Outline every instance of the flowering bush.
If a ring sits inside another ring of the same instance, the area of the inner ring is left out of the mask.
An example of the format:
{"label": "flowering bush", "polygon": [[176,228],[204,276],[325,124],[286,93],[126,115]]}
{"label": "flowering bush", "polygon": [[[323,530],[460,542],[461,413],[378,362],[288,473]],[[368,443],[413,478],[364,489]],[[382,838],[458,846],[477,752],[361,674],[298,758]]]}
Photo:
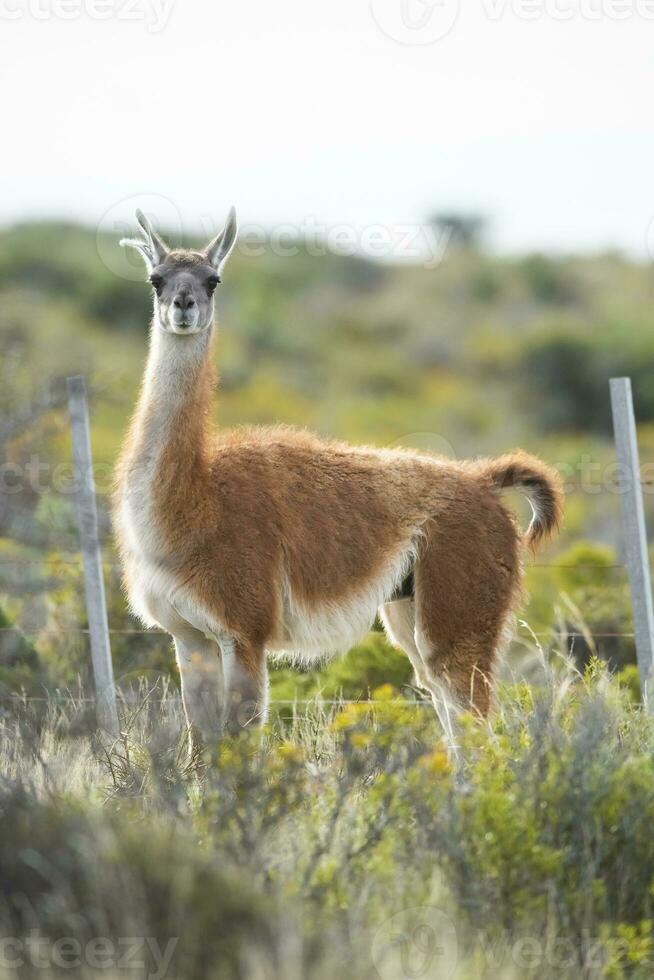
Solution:
{"label": "flowering bush", "polygon": [[[9,775],[0,797],[0,928],[4,936],[23,937],[35,928],[52,942],[61,937],[152,935],[163,949],[168,938],[177,936],[169,976],[359,978],[455,975],[461,977],[650,977],[653,969],[651,906],[654,889],[654,775],[652,722],[595,660],[583,678],[563,670],[536,688],[524,683],[500,687],[495,714],[487,724],[463,715],[457,730],[458,754],[444,741],[431,708],[406,702],[391,684],[374,689],[371,701],[328,706],[315,702],[293,717],[237,739],[226,738],[204,757],[190,758],[177,702],[147,703],[124,721],[124,735],[109,746],[79,729],[53,705],[48,723],[31,729],[28,709],[3,723],[3,770]],[[435,957],[451,953],[455,945],[457,973],[436,972],[447,965]]]}

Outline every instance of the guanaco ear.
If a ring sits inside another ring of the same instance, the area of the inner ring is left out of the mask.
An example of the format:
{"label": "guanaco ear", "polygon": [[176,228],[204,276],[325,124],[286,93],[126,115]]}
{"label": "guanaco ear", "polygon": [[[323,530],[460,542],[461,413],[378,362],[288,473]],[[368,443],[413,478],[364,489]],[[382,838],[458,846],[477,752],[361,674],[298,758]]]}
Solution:
{"label": "guanaco ear", "polygon": [[236,242],[238,227],[235,208],[231,207],[224,227],[221,233],[207,245],[204,251],[208,261],[216,270],[219,275]]}
{"label": "guanaco ear", "polygon": [[137,208],[136,217],[143,234],[143,239],[121,239],[120,245],[136,248],[143,257],[149,272],[156,266],[162,263],[168,255],[169,249],[163,240],[152,227],[149,221],[141,210]]}

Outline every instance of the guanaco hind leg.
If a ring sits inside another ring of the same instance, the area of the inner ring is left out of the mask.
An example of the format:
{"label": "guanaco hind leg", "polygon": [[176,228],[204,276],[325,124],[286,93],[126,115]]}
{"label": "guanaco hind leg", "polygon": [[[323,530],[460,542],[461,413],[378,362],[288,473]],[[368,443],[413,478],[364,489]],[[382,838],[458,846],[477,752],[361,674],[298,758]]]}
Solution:
{"label": "guanaco hind leg", "polygon": [[431,695],[433,705],[450,749],[456,753],[456,716],[460,708],[448,687],[445,678],[439,678],[434,669],[434,665],[424,659],[418,644],[415,625],[415,600],[405,598],[384,604],[379,612],[387,634],[392,643],[406,654],[414,669],[417,684]]}

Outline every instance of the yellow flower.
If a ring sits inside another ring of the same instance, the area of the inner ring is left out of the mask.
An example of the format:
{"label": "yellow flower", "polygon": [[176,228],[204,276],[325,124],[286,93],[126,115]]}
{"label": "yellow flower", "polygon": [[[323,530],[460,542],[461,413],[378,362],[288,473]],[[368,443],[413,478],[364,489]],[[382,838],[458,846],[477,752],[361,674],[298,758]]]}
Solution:
{"label": "yellow flower", "polygon": [[278,754],[285,760],[293,762],[301,762],[303,759],[303,754],[300,747],[290,742],[283,742],[278,748]]}
{"label": "yellow flower", "polygon": [[392,701],[396,696],[396,691],[392,684],[386,683],[376,688],[372,693],[373,699],[380,701]]}
{"label": "yellow flower", "polygon": [[446,752],[441,749],[437,749],[430,753],[422,756],[419,760],[420,765],[430,773],[436,775],[442,775],[451,771],[450,763],[448,758]]}
{"label": "yellow flower", "polygon": [[341,730],[356,726],[367,714],[369,706],[364,703],[354,703],[346,706],[334,719],[331,727],[335,730]]}

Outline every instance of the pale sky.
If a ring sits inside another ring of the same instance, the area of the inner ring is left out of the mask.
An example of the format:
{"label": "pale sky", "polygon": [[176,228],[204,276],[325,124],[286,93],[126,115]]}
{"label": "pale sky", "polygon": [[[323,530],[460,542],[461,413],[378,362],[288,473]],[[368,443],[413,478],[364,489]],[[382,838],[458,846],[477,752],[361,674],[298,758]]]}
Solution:
{"label": "pale sky", "polygon": [[531,249],[592,250],[617,247],[645,256],[649,224],[654,216],[654,0],[466,0],[459,10],[454,0],[299,0],[0,0],[0,71],[3,135],[0,223],[45,216],[76,218],[111,229],[132,216],[135,205],[144,204],[163,221],[179,221],[187,231],[217,225],[232,202],[244,224],[390,226],[420,223],[433,210],[480,211],[492,217],[491,244],[504,252]]}

